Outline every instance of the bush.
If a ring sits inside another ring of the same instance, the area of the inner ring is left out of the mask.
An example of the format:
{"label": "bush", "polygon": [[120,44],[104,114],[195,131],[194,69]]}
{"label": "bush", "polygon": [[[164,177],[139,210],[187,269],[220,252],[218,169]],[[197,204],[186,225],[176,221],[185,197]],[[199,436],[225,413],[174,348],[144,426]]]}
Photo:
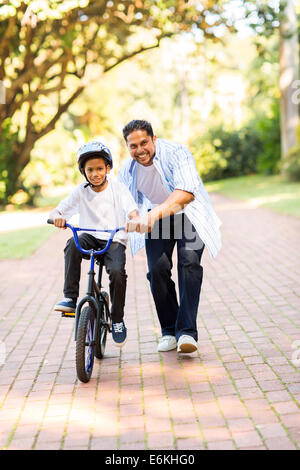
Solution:
{"label": "bush", "polygon": [[13,149],[14,145],[17,140],[17,132],[13,130],[12,122],[10,118],[5,118],[2,123],[2,127],[0,133],[0,203],[4,204],[8,202],[8,196],[10,187],[13,183],[13,177],[15,169],[15,163],[13,159]]}
{"label": "bush", "polygon": [[239,131],[234,131],[230,132],[220,128],[209,130],[208,134],[195,140],[191,144],[191,149],[195,158],[197,167],[201,177],[205,181],[210,181],[230,177],[250,174],[256,172],[256,162],[257,156],[262,149],[262,146],[257,133],[246,128]]}
{"label": "bush", "polygon": [[290,151],[285,157],[282,165],[282,169],[283,173],[289,181],[300,181],[300,145],[298,145],[291,149]]}
{"label": "bush", "polygon": [[279,104],[276,100],[272,108],[272,117],[264,116],[257,121],[256,126],[258,132],[259,138],[262,143],[262,150],[257,157],[257,170],[259,173],[272,174],[276,174],[280,172],[281,149],[280,126],[280,111]]}
{"label": "bush", "polygon": [[197,139],[193,144],[192,150],[195,158],[198,171],[203,181],[209,181],[216,180],[222,178],[223,172],[227,165],[226,159],[217,151],[212,143],[208,142],[204,142],[200,139]]}
{"label": "bush", "polygon": [[273,106],[270,115],[265,115],[260,117],[254,121],[250,121],[246,126],[238,130],[228,131],[221,127],[214,128],[210,130],[204,135],[191,142],[190,147],[195,158],[197,167],[201,177],[205,181],[210,181],[225,178],[252,174],[257,172],[261,173],[274,174],[278,173],[281,154],[279,104],[276,100]]}

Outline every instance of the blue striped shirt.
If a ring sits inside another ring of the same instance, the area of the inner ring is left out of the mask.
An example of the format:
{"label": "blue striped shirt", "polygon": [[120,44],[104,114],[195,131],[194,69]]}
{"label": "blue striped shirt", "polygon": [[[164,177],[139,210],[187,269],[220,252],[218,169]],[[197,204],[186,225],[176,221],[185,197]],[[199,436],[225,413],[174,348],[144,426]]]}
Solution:
{"label": "blue striped shirt", "polygon": [[[160,175],[162,182],[170,195],[176,189],[191,192],[194,196],[194,200],[185,206],[184,211],[207,248],[211,257],[215,258],[221,247],[220,221],[215,212],[208,194],[197,171],[194,158],[188,149],[181,145],[163,139],[157,138],[156,143],[156,151],[153,163]],[[119,180],[125,184],[129,189],[139,207],[139,211],[141,216],[145,214],[153,206],[150,202],[141,192],[137,190],[137,162],[131,158],[125,161],[120,170],[118,176]],[[132,256],[145,245],[145,235],[134,232],[129,235]]]}

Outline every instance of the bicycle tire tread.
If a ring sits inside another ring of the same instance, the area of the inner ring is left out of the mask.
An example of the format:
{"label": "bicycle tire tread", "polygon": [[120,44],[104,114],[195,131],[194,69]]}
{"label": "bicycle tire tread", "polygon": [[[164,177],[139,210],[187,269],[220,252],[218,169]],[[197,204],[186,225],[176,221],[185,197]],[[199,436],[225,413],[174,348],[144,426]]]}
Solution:
{"label": "bicycle tire tread", "polygon": [[79,322],[78,326],[76,346],[76,367],[78,379],[85,384],[89,381],[92,374],[94,359],[94,351],[93,351],[91,360],[92,362],[89,371],[86,370],[86,358],[85,353],[86,347],[86,339],[88,323],[90,319],[91,313],[93,313],[91,307],[85,307],[80,314]]}

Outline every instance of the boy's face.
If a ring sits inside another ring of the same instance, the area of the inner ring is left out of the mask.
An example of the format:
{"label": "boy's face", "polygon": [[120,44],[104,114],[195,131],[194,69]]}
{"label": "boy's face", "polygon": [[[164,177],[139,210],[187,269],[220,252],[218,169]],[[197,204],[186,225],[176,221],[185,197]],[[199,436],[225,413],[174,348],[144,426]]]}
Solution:
{"label": "boy's face", "polygon": [[127,136],[127,140],[126,141],[131,157],[135,160],[140,164],[144,166],[151,166],[155,155],[156,145],[156,135],[152,139],[150,135],[149,136],[145,130],[135,130]]}
{"label": "boy's face", "polygon": [[85,164],[84,169],[86,176],[89,182],[93,185],[97,186],[99,185],[105,180],[106,174],[110,172],[110,166],[106,164],[105,160],[103,158],[99,157],[100,158],[92,158],[88,160]]}

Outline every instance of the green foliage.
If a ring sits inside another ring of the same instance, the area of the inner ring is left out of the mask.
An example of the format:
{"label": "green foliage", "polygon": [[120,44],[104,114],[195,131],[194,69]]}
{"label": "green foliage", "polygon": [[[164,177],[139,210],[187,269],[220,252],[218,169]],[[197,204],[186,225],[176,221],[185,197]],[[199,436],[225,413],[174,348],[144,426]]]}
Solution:
{"label": "green foliage", "polygon": [[198,170],[203,180],[208,181],[239,176],[252,174],[257,172],[261,173],[274,174],[278,173],[279,169],[280,153],[280,134],[279,107],[276,101],[273,106],[273,115],[266,114],[262,116],[257,120],[252,120],[239,130],[227,130],[220,126],[212,129],[206,134],[198,138],[191,143],[191,148],[195,157]]}
{"label": "green foliage", "polygon": [[297,146],[290,150],[290,152],[286,155],[283,163],[282,166],[283,173],[289,181],[300,181],[300,145],[297,145]]}
{"label": "green foliage", "polygon": [[246,10],[247,23],[258,35],[262,35],[266,37],[270,37],[278,30],[279,26],[279,21],[281,13],[278,6],[282,7],[285,3],[285,1],[252,0],[244,0],[243,5]]}
{"label": "green foliage", "polygon": [[262,150],[257,157],[257,171],[260,173],[275,174],[280,171],[281,145],[280,130],[280,119],[279,102],[275,101],[272,107],[273,114],[270,117],[264,116],[255,123],[258,132],[259,138],[262,144]]}
{"label": "green foliage", "polygon": [[204,181],[218,180],[223,177],[223,172],[227,165],[227,160],[223,157],[221,153],[217,151],[215,145],[208,141],[204,141],[200,137],[197,140],[193,142],[192,148],[193,152],[196,162],[199,173]]}
{"label": "green foliage", "polygon": [[192,151],[195,157],[198,170],[204,181],[209,181],[254,173],[256,170],[256,161],[258,153],[261,151],[262,145],[257,133],[253,130],[246,128],[239,130],[227,131],[220,127],[210,130],[205,136],[198,139],[191,144]]}
{"label": "green foliage", "polygon": [[35,205],[39,199],[41,190],[47,191],[50,187],[57,186],[72,185],[77,183],[80,179],[80,175],[76,161],[76,152],[80,144],[78,139],[82,139],[82,134],[79,130],[75,130],[70,116],[65,114],[57,125],[55,131],[48,134],[38,142],[32,152],[30,162],[26,167],[21,174],[22,182],[22,188],[30,197],[27,203]]}
{"label": "green foliage", "polygon": [[[8,178],[4,175],[0,197],[3,201],[3,190],[7,199],[22,186],[22,173],[30,161],[33,149],[37,141],[55,129],[57,122],[90,83],[94,82],[118,65],[144,51],[158,47],[162,38],[185,32],[201,31],[203,37],[216,39],[214,27],[225,25],[229,30],[233,29],[222,8],[223,1],[208,1],[202,9],[189,2],[171,0],[121,1],[79,0],[44,0],[40,2],[28,0],[6,1],[0,3],[0,78],[6,89],[6,106],[0,106],[0,122],[8,118],[13,125],[8,127],[13,133],[4,139],[5,151],[2,156],[4,167],[13,162],[13,170]],[[206,17],[211,14],[210,21]]]}
{"label": "green foliage", "polygon": [[6,200],[7,191],[10,186],[10,177],[14,172],[14,158],[13,160],[14,145],[17,140],[17,132],[13,130],[12,122],[10,118],[6,118],[3,122],[0,137],[0,200]]}

